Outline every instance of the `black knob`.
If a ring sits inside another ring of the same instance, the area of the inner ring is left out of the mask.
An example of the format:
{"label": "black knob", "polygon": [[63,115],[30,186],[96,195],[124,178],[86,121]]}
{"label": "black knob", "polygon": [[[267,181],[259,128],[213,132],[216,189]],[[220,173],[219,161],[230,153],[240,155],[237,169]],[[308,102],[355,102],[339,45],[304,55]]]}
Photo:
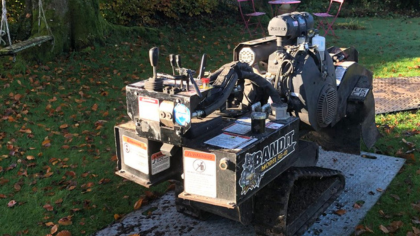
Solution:
{"label": "black knob", "polygon": [[159,49],[156,47],[154,47],[149,50],[149,56],[150,62],[152,67],[156,67],[158,63],[159,53]]}

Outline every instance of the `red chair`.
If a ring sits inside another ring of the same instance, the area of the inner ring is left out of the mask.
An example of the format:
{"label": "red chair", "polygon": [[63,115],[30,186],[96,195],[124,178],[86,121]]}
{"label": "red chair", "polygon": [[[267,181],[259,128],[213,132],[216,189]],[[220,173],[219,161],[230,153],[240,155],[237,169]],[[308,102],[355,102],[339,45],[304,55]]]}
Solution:
{"label": "red chair", "polygon": [[[254,0],[237,0],[239,6],[239,10],[242,18],[244,22],[246,28],[250,36],[252,36],[251,31],[249,27],[251,25],[256,25],[255,29],[255,33],[258,29],[258,28],[261,29],[262,32],[265,37],[265,30],[262,25],[260,19],[260,17],[266,14],[265,12],[257,12],[255,9]],[[246,2],[251,5],[250,7],[252,8],[253,12],[247,13],[243,13],[243,9],[242,3],[243,3]],[[253,19],[254,17],[256,22],[251,23],[252,17]]]}
{"label": "red chair", "polygon": [[[330,30],[334,37],[336,37],[335,32],[334,34],[333,26],[340,12],[342,6],[344,2],[344,0],[330,0],[330,3],[327,12],[323,13],[314,13],[312,14],[319,18],[318,29],[321,28],[324,30],[326,36]],[[337,5],[338,4],[339,4],[338,9],[335,14],[331,14],[331,12],[333,4]],[[332,20],[329,19],[333,18],[332,19]]]}

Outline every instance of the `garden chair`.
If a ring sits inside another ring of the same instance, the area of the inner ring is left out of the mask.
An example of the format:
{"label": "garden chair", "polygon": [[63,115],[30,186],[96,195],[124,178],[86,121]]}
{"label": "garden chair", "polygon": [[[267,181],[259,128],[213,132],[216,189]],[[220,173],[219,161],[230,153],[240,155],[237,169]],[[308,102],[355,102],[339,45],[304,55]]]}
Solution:
{"label": "garden chair", "polygon": [[[334,34],[333,26],[341,10],[341,8],[344,2],[344,0],[330,0],[330,3],[327,12],[321,13],[313,13],[313,15],[319,18],[318,28],[319,30],[323,29],[325,33],[325,37],[331,30],[332,35],[336,38],[335,32]],[[339,4],[338,9],[335,14],[331,14],[333,4],[337,5],[338,4]]]}
{"label": "garden chair", "polygon": [[[255,25],[255,33],[260,28],[262,32],[265,37],[265,30],[262,26],[260,19],[260,17],[266,14],[265,12],[257,12],[255,9],[254,0],[237,0],[239,6],[239,10],[242,18],[244,22],[245,27],[247,30],[250,36],[253,36],[249,27],[251,25]],[[252,8],[253,12],[248,13],[244,13],[243,7],[242,4],[244,3],[246,2],[251,5],[250,7]],[[254,22],[250,23],[253,18],[255,18]]]}
{"label": "garden chair", "polygon": [[[267,2],[271,5],[271,11],[272,17],[273,17],[279,14],[279,10],[282,10],[282,13],[293,12],[296,10],[301,1],[297,0],[272,0]],[[293,7],[291,6],[294,5]]]}

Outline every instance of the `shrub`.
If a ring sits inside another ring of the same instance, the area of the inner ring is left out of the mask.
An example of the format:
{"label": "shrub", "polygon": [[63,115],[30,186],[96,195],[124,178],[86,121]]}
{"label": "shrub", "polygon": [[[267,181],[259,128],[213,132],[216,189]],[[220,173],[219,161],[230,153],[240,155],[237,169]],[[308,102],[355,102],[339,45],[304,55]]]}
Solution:
{"label": "shrub", "polygon": [[218,6],[220,1],[214,0],[180,0],[176,1],[168,0],[140,0],[136,1],[124,0],[101,0],[100,6],[105,19],[113,23],[123,25],[131,26],[135,25],[142,26],[148,26],[157,24],[159,19],[179,20],[181,17],[186,16],[190,17],[199,15],[203,13],[212,13]]}

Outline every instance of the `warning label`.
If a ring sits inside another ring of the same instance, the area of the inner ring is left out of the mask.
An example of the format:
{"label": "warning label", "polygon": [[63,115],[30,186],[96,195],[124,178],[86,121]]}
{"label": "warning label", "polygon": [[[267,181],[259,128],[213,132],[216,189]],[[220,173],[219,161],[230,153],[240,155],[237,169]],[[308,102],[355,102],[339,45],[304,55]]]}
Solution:
{"label": "warning label", "polygon": [[148,161],[147,148],[147,144],[134,139],[123,135],[122,138],[123,143],[122,144],[124,160],[124,164],[128,166],[146,174],[149,174]]}
{"label": "warning label", "polygon": [[170,168],[170,157],[168,156],[163,155],[162,152],[160,152],[152,154],[151,159],[151,169],[152,175],[154,175],[163,171],[169,168]]}
{"label": "warning label", "polygon": [[184,150],[184,172],[185,192],[198,195],[215,198],[217,197],[216,182],[216,158],[215,154],[195,151],[189,150]]}
{"label": "warning label", "polygon": [[139,118],[141,119],[145,119],[155,121],[159,121],[159,100],[157,99],[145,97],[139,97]]}

